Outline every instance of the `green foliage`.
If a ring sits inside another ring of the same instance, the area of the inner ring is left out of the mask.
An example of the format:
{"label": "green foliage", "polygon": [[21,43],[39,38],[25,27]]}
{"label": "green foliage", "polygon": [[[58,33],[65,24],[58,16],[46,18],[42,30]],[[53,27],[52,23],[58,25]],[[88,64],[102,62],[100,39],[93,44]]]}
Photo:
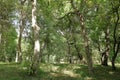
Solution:
{"label": "green foliage", "polygon": [[13,16],[14,18],[13,14],[14,8],[15,10],[14,4],[14,0],[8,0],[10,1],[6,0],[0,0],[0,11],[1,9],[0,14],[0,32],[1,36],[0,51],[0,60],[2,61],[9,60],[7,61],[12,61],[14,59],[16,51],[16,41],[15,41],[17,37],[17,33],[16,33],[15,29],[12,24],[13,22]]}
{"label": "green foliage", "polygon": [[[26,79],[35,80],[39,80],[39,78],[42,80],[52,79],[55,80],[66,80],[64,79],[76,80],[78,79],[85,80],[89,79],[94,80],[112,80],[114,76],[117,80],[118,80],[119,71],[114,72],[110,70],[110,67],[106,68],[105,68],[101,66],[95,66],[95,75],[89,75],[87,71],[87,67],[82,65],[63,64],[48,64],[50,63],[59,63],[63,62],[66,63],[70,62],[68,60],[69,56],[71,56],[74,62],[74,58],[75,56],[78,60],[78,52],[85,58],[85,51],[83,46],[85,45],[83,40],[84,40],[82,36],[82,28],[81,28],[79,16],[76,15],[76,11],[73,8],[71,4],[71,0],[38,0],[37,7],[37,21],[39,28],[40,26],[40,31],[39,36],[41,52],[40,53],[40,60],[42,60],[42,62],[46,62],[47,64],[41,64],[40,69],[38,76],[34,77],[29,77],[25,74],[23,69],[18,69],[19,68],[21,68],[21,66],[15,64],[11,69],[12,64],[9,67],[9,63],[6,68],[6,64],[2,65],[0,68],[2,72],[0,72],[1,76],[0,77],[1,80],[7,80],[6,77],[11,77],[8,79],[15,80],[22,80]],[[22,64],[22,68],[23,68],[24,66],[25,70],[30,70],[30,67],[32,59],[34,43],[33,34],[31,26],[31,2],[30,0],[26,0],[26,2],[24,6],[20,6],[19,0],[0,0],[0,34],[2,34],[0,46],[0,61],[13,61],[15,58],[15,56],[17,48],[17,33],[19,33],[19,28],[15,28],[21,24],[18,22],[20,18],[20,11],[22,10],[24,14],[25,18],[24,23],[24,27],[21,47],[22,45],[22,58],[23,56]],[[114,40],[113,37],[113,31],[117,17],[115,13],[118,7],[118,13],[120,17],[120,5],[120,4],[119,0],[73,0],[73,4],[74,4],[76,8],[82,15],[84,19],[84,25],[86,29],[88,40],[89,38],[90,47],[92,54],[93,62],[96,64],[100,64],[101,57],[101,53],[105,51],[106,47],[105,31],[108,27],[109,29],[109,42],[110,40],[109,46],[110,44],[109,63],[112,59],[113,54],[114,56],[113,49]],[[81,76],[73,78],[68,75],[65,75],[67,74],[62,75],[62,71],[66,70],[65,69],[71,70]],[[118,24],[118,29],[117,27],[116,33],[117,39],[119,39],[120,33],[120,27],[119,29],[120,24]],[[119,65],[120,62],[120,55],[118,55],[118,57],[116,61]],[[53,68],[57,68],[55,67],[59,67],[55,72]],[[77,45],[78,51],[75,48],[75,44]],[[74,66],[80,67],[77,69],[76,67],[73,71]],[[13,72],[11,71],[14,71],[12,75],[7,75]],[[5,71],[4,67],[9,70]],[[80,64],[83,62],[82,61],[78,63]],[[16,71],[16,73],[14,70],[15,67]],[[69,48],[70,46],[70,52],[69,50],[68,52]],[[14,73],[16,75],[13,77]],[[19,75],[19,74],[23,74],[24,75]],[[2,74],[3,72],[5,76]],[[75,39],[76,41],[73,40]],[[27,71],[30,72],[32,71]]]}

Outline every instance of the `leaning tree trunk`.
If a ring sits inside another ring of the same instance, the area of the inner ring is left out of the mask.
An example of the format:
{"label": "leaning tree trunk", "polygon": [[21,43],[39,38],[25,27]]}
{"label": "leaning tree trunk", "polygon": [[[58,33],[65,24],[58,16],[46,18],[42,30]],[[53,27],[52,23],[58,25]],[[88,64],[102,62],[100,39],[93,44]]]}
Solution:
{"label": "leaning tree trunk", "polygon": [[20,31],[19,29],[19,34],[17,46],[17,49],[15,62],[21,62],[22,60],[22,52],[21,45],[22,35],[24,28],[24,22],[25,24],[24,19],[25,17],[23,9],[24,4],[26,0],[22,0],[21,2],[20,0],[21,7],[20,12],[20,16],[19,27]]}
{"label": "leaning tree trunk", "polygon": [[102,53],[101,64],[104,66],[108,66],[108,59],[110,47],[109,36],[109,27],[108,25],[105,31],[105,36],[106,44],[106,48],[104,52]]}
{"label": "leaning tree trunk", "polygon": [[[84,23],[83,13],[82,15],[79,10],[78,11],[73,2],[73,0],[71,0],[71,5],[74,10],[75,10],[75,14],[79,17],[80,23],[81,27],[80,25],[82,31],[82,35],[84,40],[84,46],[87,60],[88,68],[90,74],[94,73],[93,72],[93,69],[92,56],[90,49],[89,42],[87,35],[87,31]],[[82,0],[82,1],[83,1],[84,0]]]}
{"label": "leaning tree trunk", "polygon": [[32,58],[32,62],[30,68],[30,75],[36,75],[38,73],[39,65],[39,58],[40,48],[39,35],[40,28],[37,24],[36,17],[36,10],[37,0],[32,0],[32,24],[34,36],[34,53]]}

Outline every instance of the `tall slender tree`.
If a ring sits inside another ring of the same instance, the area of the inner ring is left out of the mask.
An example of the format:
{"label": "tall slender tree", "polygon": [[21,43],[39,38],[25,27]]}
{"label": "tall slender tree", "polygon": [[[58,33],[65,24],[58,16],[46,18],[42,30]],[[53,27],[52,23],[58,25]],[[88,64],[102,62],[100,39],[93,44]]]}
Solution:
{"label": "tall slender tree", "polygon": [[20,12],[19,17],[20,15],[19,22],[19,33],[17,46],[17,50],[15,62],[21,62],[22,60],[22,54],[21,43],[23,31],[25,27],[25,11],[23,9],[24,3],[27,1],[25,0],[21,0],[20,3],[20,9],[19,14]]}
{"label": "tall slender tree", "polygon": [[112,57],[112,66],[113,70],[116,70],[115,63],[116,58],[118,54],[120,46],[120,36],[117,36],[117,30],[120,30],[118,28],[120,17],[119,13],[120,5],[120,0],[119,0],[117,5],[115,5],[112,3],[113,14],[114,12],[116,16],[115,15],[116,18],[114,23],[114,27],[113,38],[114,39],[113,50],[114,55]]}
{"label": "tall slender tree", "polygon": [[108,58],[110,50],[110,46],[109,33],[109,26],[107,26],[104,32],[105,34],[105,42],[106,40],[105,44],[106,42],[106,47],[104,52],[102,53],[101,64],[104,66],[108,66]]}
{"label": "tall slender tree", "polygon": [[[87,30],[85,26],[84,19],[84,17],[82,13],[78,10],[77,9],[74,4],[73,1],[74,0],[71,0],[71,5],[75,12],[75,13],[78,17],[80,22],[80,26],[82,31],[81,35],[83,36],[84,42],[85,51],[86,55],[87,61],[89,72],[91,75],[93,73],[93,69],[92,56],[90,50],[90,45],[89,40],[87,36]],[[81,5],[83,2],[85,1],[81,2]]]}
{"label": "tall slender tree", "polygon": [[34,40],[34,53],[32,58],[32,62],[30,68],[30,75],[36,75],[38,71],[39,67],[39,58],[40,48],[39,35],[40,28],[37,24],[37,18],[36,20],[37,16],[36,14],[37,8],[36,9],[37,5],[37,0],[32,0],[32,25],[34,37],[33,36]]}

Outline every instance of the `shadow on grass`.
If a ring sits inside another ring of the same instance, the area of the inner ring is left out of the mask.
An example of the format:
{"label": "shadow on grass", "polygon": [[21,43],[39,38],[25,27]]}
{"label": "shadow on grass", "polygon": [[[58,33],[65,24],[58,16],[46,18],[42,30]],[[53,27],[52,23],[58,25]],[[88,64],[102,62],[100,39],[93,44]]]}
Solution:
{"label": "shadow on grass", "polygon": [[[69,64],[45,64],[41,65],[41,67],[39,71],[38,75],[34,76],[28,76],[27,71],[20,66],[20,64],[16,64],[14,63],[12,64],[0,64],[0,80],[120,80],[120,76],[119,78],[120,73],[120,69],[117,69],[117,71],[112,71],[111,67],[110,66],[106,67],[105,67],[98,65],[94,66],[94,71],[93,75],[90,75],[88,72],[87,66],[83,65]],[[78,75],[80,76],[71,77],[70,75],[66,74],[65,74],[62,72],[60,72],[65,70],[67,70],[69,73],[69,71],[73,71],[73,73]],[[49,66],[56,67],[59,69],[55,69],[59,71],[46,70],[44,70],[48,68],[44,68]],[[78,67],[75,67],[76,66]]]}
{"label": "shadow on grass", "polygon": [[[31,76],[26,76],[28,75],[23,73],[25,71],[20,72],[23,74],[20,76],[23,77],[22,80],[120,80],[120,76],[119,78],[120,73],[120,69],[117,69],[117,71],[113,71],[110,66],[106,67],[99,65],[94,66],[94,72],[91,76],[88,72],[88,70],[87,66],[83,65],[76,65],[80,67],[78,68],[73,69],[73,71],[74,73],[80,75],[77,77],[71,77],[70,75],[64,74],[60,71],[64,71],[62,70],[67,69],[69,70],[73,68],[72,66],[75,66],[75,64],[51,64],[54,66],[59,66],[59,68],[57,70],[59,71],[55,72],[57,71],[53,72],[55,71],[49,71],[47,72],[41,69],[39,70],[39,74],[36,76],[35,77]],[[49,67],[49,64],[48,65]]]}
{"label": "shadow on grass", "polygon": [[[43,70],[39,70],[39,71],[38,75],[34,76],[28,76],[28,73],[27,75],[25,71],[25,73],[20,76],[22,76],[22,80],[81,80],[79,78],[71,77],[70,76],[59,73],[55,72],[44,72]],[[22,71],[22,73],[23,73],[23,72]]]}
{"label": "shadow on grass", "polygon": [[[41,69],[39,71],[38,75],[34,76],[29,76],[27,72],[29,72],[25,70],[27,69],[23,69],[23,66],[22,68],[20,64],[18,64],[12,63],[14,64],[7,63],[9,64],[6,63],[4,64],[0,64],[0,80],[80,80],[77,78],[71,77],[67,75],[62,74],[57,72],[51,72],[53,71],[48,72],[50,71],[47,72]],[[63,66],[60,66],[64,68],[65,68],[64,64]],[[58,66],[57,64],[56,66]]]}
{"label": "shadow on grass", "polygon": [[113,71],[110,66],[105,67],[100,65],[98,65],[94,66],[94,72],[91,76],[88,72],[88,70],[87,66],[82,65],[81,64],[79,69],[74,69],[74,72],[81,75],[81,77],[85,78],[82,80],[120,80],[120,68],[118,69],[116,70],[118,71]]}

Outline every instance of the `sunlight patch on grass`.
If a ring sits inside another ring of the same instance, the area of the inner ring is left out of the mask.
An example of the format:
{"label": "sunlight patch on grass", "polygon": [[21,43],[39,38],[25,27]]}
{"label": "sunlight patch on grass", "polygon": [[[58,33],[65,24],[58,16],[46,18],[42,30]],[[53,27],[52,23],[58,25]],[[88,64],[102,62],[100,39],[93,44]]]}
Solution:
{"label": "sunlight patch on grass", "polygon": [[57,77],[59,75],[55,73],[50,73],[51,75]]}
{"label": "sunlight patch on grass", "polygon": [[120,67],[120,63],[115,63],[116,66]]}
{"label": "sunlight patch on grass", "polygon": [[63,72],[61,73],[69,75],[71,77],[78,77],[79,75],[72,72],[74,71],[69,70],[65,70],[67,69],[63,70]]}
{"label": "sunlight patch on grass", "polygon": [[111,75],[115,73],[113,71],[109,71],[109,75],[110,73]]}
{"label": "sunlight patch on grass", "polygon": [[51,70],[54,72],[58,72],[58,70],[59,66],[51,66]]}
{"label": "sunlight patch on grass", "polygon": [[50,71],[54,72],[58,72],[58,70],[59,66],[55,66],[51,64],[42,64],[40,67],[40,69],[44,70],[46,72],[52,72]]}
{"label": "sunlight patch on grass", "polygon": [[64,76],[68,76],[64,74],[51,72],[50,75],[54,76],[55,77]]}
{"label": "sunlight patch on grass", "polygon": [[84,80],[93,80],[93,78],[91,77],[85,77]]}
{"label": "sunlight patch on grass", "polygon": [[[1,63],[0,66],[0,80],[120,80],[120,76],[119,78],[120,73],[120,69],[118,68],[117,71],[113,71],[112,72],[111,67],[107,66],[109,67],[105,67],[98,65],[97,64],[94,68],[94,72],[93,75],[89,75],[88,71],[87,66],[82,65],[70,64],[44,64],[40,65],[40,69],[38,75],[34,77],[35,76],[28,76],[26,73],[26,67],[21,66],[20,64],[13,63],[9,64],[11,63],[6,64],[8,63]],[[118,67],[120,66],[116,66]]]}
{"label": "sunlight patch on grass", "polygon": [[67,65],[69,64],[64,65],[62,64],[57,65],[56,63],[56,65],[50,64],[42,64],[42,66],[40,66],[40,70],[41,69],[46,72],[50,72],[51,75],[56,76],[65,76],[76,77],[80,77],[80,75],[75,73],[74,74],[74,69],[78,69],[79,68],[80,70],[80,66],[72,64]]}
{"label": "sunlight patch on grass", "polygon": [[5,64],[7,63],[1,62],[0,63],[1,64]]}
{"label": "sunlight patch on grass", "polygon": [[22,67],[23,70],[27,70],[27,67]]}

